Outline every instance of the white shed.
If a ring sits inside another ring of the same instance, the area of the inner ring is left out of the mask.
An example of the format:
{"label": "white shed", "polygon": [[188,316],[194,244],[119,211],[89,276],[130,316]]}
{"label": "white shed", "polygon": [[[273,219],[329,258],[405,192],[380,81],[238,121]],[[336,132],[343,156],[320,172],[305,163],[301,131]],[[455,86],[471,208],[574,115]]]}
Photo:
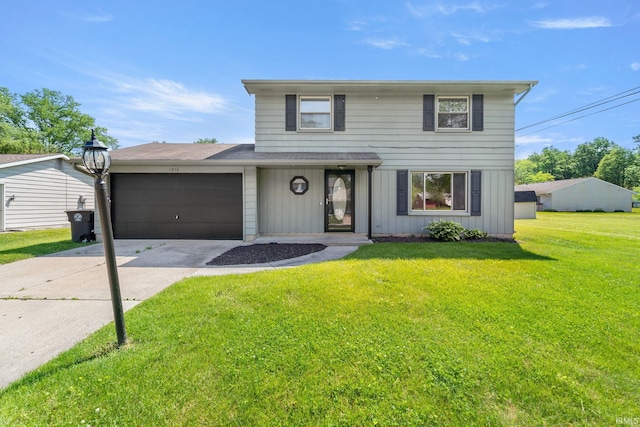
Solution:
{"label": "white shed", "polygon": [[537,203],[537,197],[534,191],[515,191],[514,196],[514,219],[536,219]]}
{"label": "white shed", "polygon": [[0,154],[0,231],[48,228],[69,226],[68,216],[64,211],[83,209],[94,209],[94,194],[93,179],[77,170],[68,162],[69,158],[61,154]]}
{"label": "white shed", "polygon": [[530,184],[519,185],[515,187],[515,191],[534,191],[539,200],[538,210],[575,211],[595,210],[631,212],[633,191],[599,179],[594,177],[589,177]]}

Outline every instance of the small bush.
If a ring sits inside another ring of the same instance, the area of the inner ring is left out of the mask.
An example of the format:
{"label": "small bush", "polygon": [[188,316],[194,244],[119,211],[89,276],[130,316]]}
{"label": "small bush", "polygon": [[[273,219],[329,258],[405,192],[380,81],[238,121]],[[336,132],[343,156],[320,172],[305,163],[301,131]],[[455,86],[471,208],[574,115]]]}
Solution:
{"label": "small bush", "polygon": [[429,233],[430,237],[436,240],[449,242],[465,240],[466,239],[472,239],[474,240],[486,238],[489,234],[487,232],[479,229],[466,229],[460,224],[456,222],[440,220],[438,221],[434,221],[422,228]]}
{"label": "small bush", "polygon": [[455,241],[462,241],[466,229],[462,225],[456,222],[440,220],[441,221],[433,221],[423,228],[428,232],[431,237],[437,240],[450,242]]}
{"label": "small bush", "polygon": [[476,240],[485,238],[489,235],[488,234],[487,232],[477,228],[475,229],[469,229],[465,230],[464,234],[464,238],[469,239]]}
{"label": "small bush", "polygon": [[557,212],[557,210],[555,209],[545,209],[542,211],[547,212]]}

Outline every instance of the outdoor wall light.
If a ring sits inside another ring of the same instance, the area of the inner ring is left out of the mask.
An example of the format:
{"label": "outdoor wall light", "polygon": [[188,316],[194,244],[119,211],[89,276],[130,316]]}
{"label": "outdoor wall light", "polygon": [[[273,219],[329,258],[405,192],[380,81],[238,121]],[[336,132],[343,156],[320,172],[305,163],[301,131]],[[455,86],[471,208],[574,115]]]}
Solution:
{"label": "outdoor wall light", "polygon": [[290,184],[290,189],[294,194],[299,195],[305,194],[308,190],[309,184],[308,180],[303,176],[296,176],[291,179]]}
{"label": "outdoor wall light", "polygon": [[104,178],[108,173],[111,163],[110,155],[107,150],[106,146],[96,139],[94,130],[92,130],[91,140],[86,142],[83,148],[82,160],[84,166],[95,178],[95,191],[102,228],[103,242],[108,273],[114,317],[118,341],[118,346],[124,345],[127,340],[117,268],[115,253],[113,233],[107,194],[107,186]]}

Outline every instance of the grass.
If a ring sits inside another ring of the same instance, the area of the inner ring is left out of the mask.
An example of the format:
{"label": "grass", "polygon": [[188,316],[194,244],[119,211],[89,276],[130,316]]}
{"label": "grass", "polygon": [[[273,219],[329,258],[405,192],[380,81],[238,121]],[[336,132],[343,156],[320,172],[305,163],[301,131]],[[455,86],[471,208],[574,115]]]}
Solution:
{"label": "grass", "polygon": [[640,290],[637,261],[640,257],[640,215],[627,213],[540,213],[537,220],[516,221],[517,243],[385,243],[363,247],[344,260],[247,275],[190,278],[177,283],[125,315],[131,344],[115,351],[113,324],[105,327],[69,351],[0,392],[0,425],[230,425],[237,426],[322,425],[331,426],[376,425],[509,426],[532,425],[609,425],[640,418]]}
{"label": "grass", "polygon": [[0,233],[0,265],[34,257],[45,255],[86,245],[87,244],[73,242],[71,239],[71,232],[69,227],[38,230],[33,230],[21,232],[14,232]]}

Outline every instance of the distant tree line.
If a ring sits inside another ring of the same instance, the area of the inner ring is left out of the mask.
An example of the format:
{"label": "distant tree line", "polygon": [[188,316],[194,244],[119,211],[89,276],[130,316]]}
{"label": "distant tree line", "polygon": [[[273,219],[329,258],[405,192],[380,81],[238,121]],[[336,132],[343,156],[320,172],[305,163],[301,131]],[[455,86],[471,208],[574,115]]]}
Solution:
{"label": "distant tree line", "polygon": [[541,153],[535,153],[522,160],[515,160],[515,184],[523,184],[593,176],[608,182],[630,189],[640,187],[640,134],[632,138],[637,145],[635,149],[627,149],[603,137],[599,137],[590,142],[586,142],[577,146],[574,152],[560,150],[552,146],[544,148]]}
{"label": "distant tree line", "polygon": [[35,154],[62,153],[70,156],[79,155],[85,142],[91,137],[91,130],[94,130],[98,139],[109,147],[118,148],[118,140],[107,133],[107,129],[96,125],[95,119],[79,110],[80,105],[70,96],[64,95],[60,92],[44,88],[20,95],[12,93],[6,87],[0,87],[0,154]]}

